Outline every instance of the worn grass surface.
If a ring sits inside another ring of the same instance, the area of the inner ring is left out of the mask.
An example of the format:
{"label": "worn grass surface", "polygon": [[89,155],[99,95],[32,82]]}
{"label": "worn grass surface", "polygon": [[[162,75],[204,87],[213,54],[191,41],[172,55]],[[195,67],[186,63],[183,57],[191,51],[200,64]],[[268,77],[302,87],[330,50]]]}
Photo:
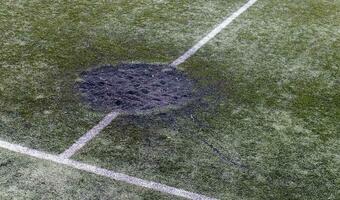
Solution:
{"label": "worn grass surface", "polygon": [[236,195],[241,199],[336,199],[339,195],[339,150],[340,92],[339,83],[339,35],[339,1],[310,1],[306,2],[286,1],[260,1],[227,30],[190,60],[183,66],[205,87],[217,88],[206,101],[210,106],[208,111],[203,106],[164,115],[145,118],[127,118],[118,120],[77,157],[83,160],[99,163],[103,166],[146,178],[181,187],[224,199],[231,198],[230,194]]}
{"label": "worn grass surface", "polygon": [[[335,0],[285,1],[272,0],[259,1],[183,66],[208,94],[202,102],[176,111],[158,115],[138,117],[120,117],[74,158],[80,160],[122,172],[223,199],[335,199],[339,198],[340,172],[340,124],[340,56],[340,2]],[[38,3],[34,1],[19,3],[9,1],[0,3],[0,28],[4,34],[0,34],[0,65],[0,137],[12,141],[54,152],[60,152],[98,121],[103,114],[91,111],[79,103],[71,89],[79,71],[100,63],[115,63],[123,61],[171,62],[225,16],[245,1],[146,1],[134,2],[120,1],[110,4],[75,2],[71,3]],[[37,196],[48,190],[39,190],[40,181],[27,175],[17,175],[15,171],[34,171],[42,174],[50,168],[50,164],[25,165],[31,160],[1,151],[1,156],[11,164],[0,164],[0,172],[9,175],[1,176],[0,194],[8,198],[17,197],[28,191]],[[70,170],[66,176],[76,182],[84,176],[86,180],[82,187],[89,188],[89,184],[99,184],[100,188],[87,191],[92,195],[111,186],[111,181]],[[139,193],[140,188],[114,185],[112,191],[122,191],[126,199],[150,198],[167,198],[154,193]],[[63,182],[48,189],[58,191],[55,195],[66,194],[71,196],[72,191],[82,189]],[[61,177],[51,177],[49,181],[55,179],[57,183]],[[52,165],[59,170],[68,170],[58,166]],[[25,184],[16,177],[23,177]],[[11,192],[12,186],[17,193]],[[115,192],[106,195],[111,197]]]}
{"label": "worn grass surface", "polygon": [[104,113],[94,113],[80,104],[77,97],[74,93],[73,86],[79,72],[99,64],[129,61],[169,62],[183,51],[224,16],[244,1],[185,1],[180,3],[172,1],[161,2],[147,1],[142,1],[115,1],[111,3],[102,3],[86,1],[59,2],[47,1],[5,1],[0,3],[0,42],[1,46],[0,53],[0,137],[12,142],[21,143],[31,147],[60,153],[101,119]]}
{"label": "worn grass surface", "polygon": [[124,199],[135,199],[139,200],[146,199],[181,199],[149,190],[114,181],[84,172],[48,162],[29,158],[25,156],[17,155],[11,152],[1,150],[0,154],[1,158],[0,163],[0,200],[8,200],[47,199],[80,199],[84,200],[103,199],[115,199],[119,200]]}

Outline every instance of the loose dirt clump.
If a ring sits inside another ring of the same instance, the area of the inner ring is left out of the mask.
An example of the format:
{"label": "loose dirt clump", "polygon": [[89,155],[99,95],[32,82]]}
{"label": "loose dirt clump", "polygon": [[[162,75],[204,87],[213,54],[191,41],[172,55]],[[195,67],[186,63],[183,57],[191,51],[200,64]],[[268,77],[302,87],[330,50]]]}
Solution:
{"label": "loose dirt clump", "polygon": [[193,87],[193,81],[188,78],[184,73],[179,71],[174,68],[167,65],[143,64],[120,64],[116,66],[107,65],[84,72],[80,75],[82,81],[78,82],[76,87],[85,102],[96,109],[115,110],[125,112],[143,112],[163,109],[167,107],[177,107],[185,104],[194,98]]}

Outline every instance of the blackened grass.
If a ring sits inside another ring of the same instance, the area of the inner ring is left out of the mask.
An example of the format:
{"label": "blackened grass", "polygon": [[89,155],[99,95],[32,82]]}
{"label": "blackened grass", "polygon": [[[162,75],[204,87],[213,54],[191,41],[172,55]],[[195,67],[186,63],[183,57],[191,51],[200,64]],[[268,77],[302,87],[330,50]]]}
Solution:
{"label": "blackened grass", "polygon": [[116,112],[133,114],[141,112],[149,112],[165,108],[178,107],[187,103],[194,97],[193,86],[193,81],[189,79],[186,74],[168,65],[164,65],[142,64],[118,64],[117,66],[107,65],[96,68],[82,73],[76,88],[81,95],[83,100],[88,104],[95,109],[104,110],[116,111]]}

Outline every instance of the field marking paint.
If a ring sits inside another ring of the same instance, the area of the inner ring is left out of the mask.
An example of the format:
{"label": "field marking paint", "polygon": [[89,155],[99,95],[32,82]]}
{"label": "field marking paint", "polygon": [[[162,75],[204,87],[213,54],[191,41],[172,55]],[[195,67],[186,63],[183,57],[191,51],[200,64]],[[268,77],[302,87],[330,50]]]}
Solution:
{"label": "field marking paint", "polygon": [[117,112],[112,112],[108,114],[100,121],[100,122],[85,134],[76,141],[75,143],[62,153],[59,155],[64,158],[69,158],[72,156],[83,147],[91,140],[96,136],[106,127],[120,114]]}
{"label": "field marking paint", "polygon": [[[109,170],[92,165],[68,159],[83,147],[113,121],[120,114],[117,112],[111,112],[103,118],[100,122],[84,135],[80,138],[71,146],[69,148],[59,155],[55,155],[40,151],[21,146],[22,145],[14,144],[0,140],[0,148],[19,153],[32,157],[39,158],[37,159],[45,160],[60,164],[73,168],[95,174],[134,185],[147,188],[177,196],[195,200],[216,200],[215,198],[211,198],[203,195],[191,192],[181,189],[150,181],[134,177],[121,173],[119,173]],[[181,56],[171,63],[171,65],[176,67],[184,62],[196,53],[201,48],[224,29],[239,16],[254,4],[258,0],[249,0],[249,1],[221,23],[207,35]]]}
{"label": "field marking paint", "polygon": [[250,0],[240,8],[230,16],[228,17],[207,35],[203,38],[200,41],[187,51],[181,56],[171,63],[171,65],[175,67],[183,63],[192,56],[201,48],[206,44],[224,29],[239,16],[254,4],[258,1],[256,0]]}
{"label": "field marking paint", "polygon": [[55,155],[40,151],[32,149],[15,144],[10,143],[0,140],[0,147],[4,149],[40,159],[50,161],[67,166],[73,168],[91,173],[113,179],[113,180],[120,181],[134,185],[143,187],[155,190],[161,192],[166,193],[177,196],[195,200],[216,200],[216,199],[195,193],[187,191],[155,182],[150,181],[130,176],[122,173],[118,173],[113,171],[98,167],[84,163],[72,160],[61,156]]}
{"label": "field marking paint", "polygon": [[[239,16],[254,4],[258,0],[250,0],[230,16],[228,17],[207,35],[203,38],[196,44],[181,56],[177,59],[170,64],[176,67],[184,62],[193,55],[201,48],[218,34],[224,29]],[[66,150],[59,155],[64,158],[69,158],[72,156],[83,147],[91,140],[96,136],[120,114],[117,112],[111,112],[97,125],[80,138],[72,145]]]}

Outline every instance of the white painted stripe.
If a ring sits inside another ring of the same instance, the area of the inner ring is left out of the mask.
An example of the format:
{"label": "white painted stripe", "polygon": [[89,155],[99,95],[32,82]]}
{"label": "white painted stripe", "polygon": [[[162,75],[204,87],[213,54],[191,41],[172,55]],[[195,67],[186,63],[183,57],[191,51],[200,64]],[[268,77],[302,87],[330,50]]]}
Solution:
{"label": "white painted stripe", "polygon": [[86,143],[93,139],[96,136],[106,127],[120,114],[117,112],[111,112],[103,118],[100,122],[75,142],[75,143],[62,153],[59,155],[64,158],[69,158],[72,156],[83,147],[87,144]]}
{"label": "white painted stripe", "polygon": [[[240,15],[253,5],[257,0],[250,0],[238,10],[231,15],[227,18],[207,35],[202,39],[195,45],[185,53],[177,59],[170,64],[176,67],[184,62],[193,55],[208,42],[224,29],[227,26]],[[76,141],[75,143],[62,153],[59,155],[64,158],[69,158],[72,156],[83,147],[98,134],[116,118],[120,114],[117,112],[111,112],[97,125]]]}
{"label": "white painted stripe", "polygon": [[186,60],[192,56],[201,48],[218,34],[224,29],[239,16],[254,4],[258,0],[250,0],[244,5],[235,12],[230,16],[228,17],[207,35],[203,38],[196,44],[181,56],[171,63],[171,65],[175,67],[181,64],[186,61]]}
{"label": "white painted stripe", "polygon": [[[0,140],[0,147],[8,150],[44,160],[50,161],[84,171],[107,177],[112,179],[147,188],[185,198],[196,200],[216,200],[215,198],[211,198],[200,194],[194,193],[180,189],[155,182],[150,181],[130,176],[125,174],[119,173],[102,168],[68,159],[83,147],[98,134],[116,118],[120,114],[117,112],[111,112],[93,128],[75,142],[73,145],[58,156],[44,152],[32,149]],[[203,38],[195,45],[176,60],[171,63],[171,65],[176,67],[184,62],[193,55],[201,48],[225,28],[234,20],[254,4],[258,0],[250,0],[237,11],[227,18],[207,35]]]}
{"label": "white painted stripe", "polygon": [[177,196],[195,200],[216,200],[216,199],[195,193],[189,192],[184,190],[158,183],[141,179],[124,174],[97,167],[89,164],[83,163],[59,156],[32,149],[15,144],[13,144],[0,140],[0,147],[8,150],[26,155],[40,159],[45,160],[64,165],[77,169],[95,174],[113,179],[119,181],[147,188]]}

